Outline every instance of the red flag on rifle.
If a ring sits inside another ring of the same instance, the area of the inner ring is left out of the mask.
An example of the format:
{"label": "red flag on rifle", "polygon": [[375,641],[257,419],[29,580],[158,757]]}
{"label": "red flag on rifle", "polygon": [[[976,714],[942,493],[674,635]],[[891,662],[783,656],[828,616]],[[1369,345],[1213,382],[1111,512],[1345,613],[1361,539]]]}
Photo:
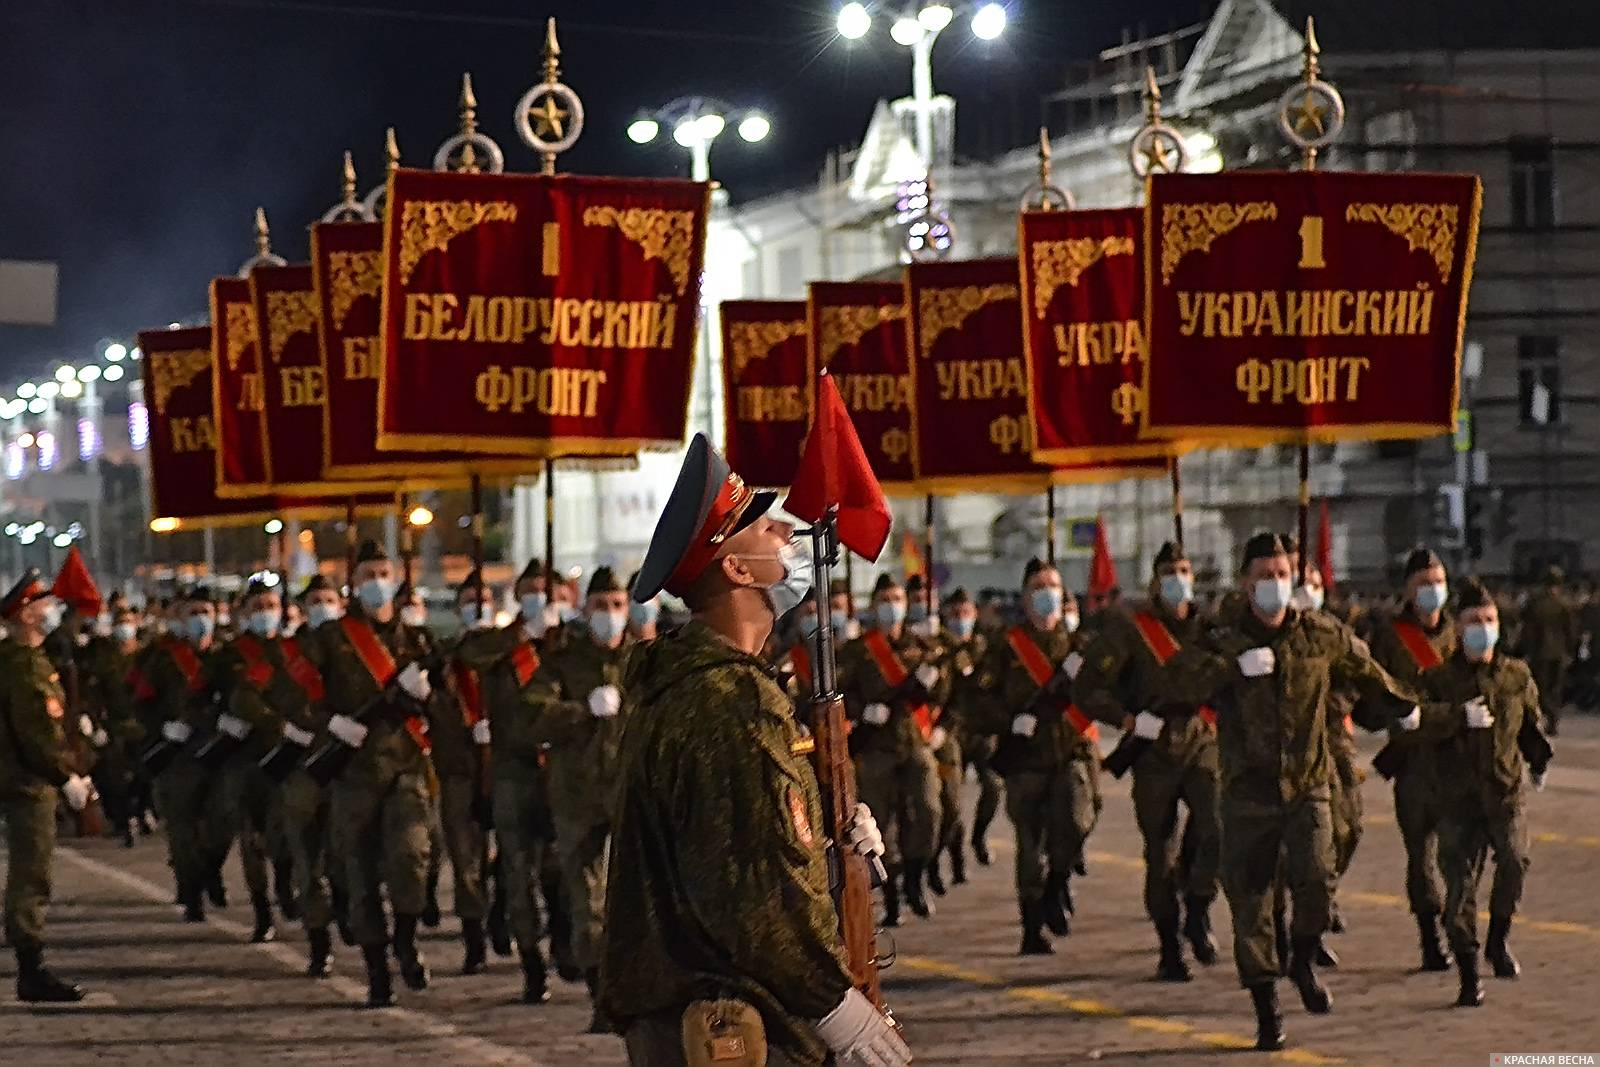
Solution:
{"label": "red flag on rifle", "polygon": [[82,617],[98,615],[102,605],[102,598],[76,546],[69,550],[65,561],[54,582],[52,594],[70,606]]}
{"label": "red flag on rifle", "polygon": [[1096,516],[1094,551],[1089,575],[1088,590],[1091,597],[1096,599],[1106,597],[1118,584],[1115,565],[1110,552],[1103,518]]}
{"label": "red flag on rifle", "polygon": [[837,528],[840,542],[859,555],[876,562],[887,541],[891,520],[884,496],[832,378],[824,372],[817,378],[814,420],[803,447],[801,460],[783,509],[808,522],[820,522],[829,507],[838,506]]}

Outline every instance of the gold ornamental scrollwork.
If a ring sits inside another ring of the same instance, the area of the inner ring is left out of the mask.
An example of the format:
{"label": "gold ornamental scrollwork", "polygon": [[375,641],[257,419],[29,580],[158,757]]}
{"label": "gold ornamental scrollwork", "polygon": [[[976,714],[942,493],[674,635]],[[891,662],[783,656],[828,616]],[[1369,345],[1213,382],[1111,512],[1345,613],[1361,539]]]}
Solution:
{"label": "gold ornamental scrollwork", "polygon": [[662,261],[671,275],[678,295],[683,297],[689,281],[696,212],[650,208],[621,208],[605,205],[585,207],[582,223],[587,226],[615,226],[624,238],[641,246],[645,258]]}
{"label": "gold ornamental scrollwork", "polygon": [[842,346],[857,344],[867,333],[887,322],[902,320],[906,317],[906,308],[899,304],[823,307],[820,318],[819,359],[822,367],[828,366],[832,358]]}
{"label": "gold ornamental scrollwork", "polygon": [[178,389],[186,387],[211,367],[212,355],[210,349],[187,349],[150,354],[154,384],[154,403],[157,414],[164,414],[171,394]]}
{"label": "gold ornamental scrollwork", "polygon": [[1230,232],[1245,223],[1277,219],[1278,213],[1277,205],[1269,201],[1235,203],[1164,204],[1162,217],[1161,248],[1161,267],[1163,284],[1170,284],[1171,276],[1183,258],[1191,252],[1208,253],[1215,239]]}
{"label": "gold ornamental scrollwork", "polygon": [[803,336],[807,333],[805,320],[793,321],[741,322],[729,324],[728,330],[734,378],[740,378],[746,366],[755,360],[765,358],[774,347],[798,336]]}
{"label": "gold ornamental scrollwork", "polygon": [[382,286],[382,272],[381,255],[378,251],[331,252],[328,260],[330,295],[330,307],[334,329],[340,329],[349,310],[360,297],[380,297]]}
{"label": "gold ornamental scrollwork", "polygon": [[1016,300],[1019,295],[1018,286],[1007,283],[998,283],[985,286],[972,286],[923,289],[920,293],[918,308],[920,331],[920,353],[923,358],[928,358],[938,337],[947,330],[959,328],[967,318],[988,304],[1005,300]]}
{"label": "gold ornamental scrollwork", "polygon": [[1057,289],[1063,284],[1075,287],[1083,273],[1104,257],[1134,254],[1134,239],[1129,236],[1108,235],[1100,238],[1088,237],[1038,242],[1032,246],[1033,301],[1037,318],[1044,318],[1049,303]]}
{"label": "gold ornamental scrollwork", "polygon": [[1346,209],[1346,221],[1379,223],[1395,234],[1406,239],[1411,251],[1424,250],[1433,258],[1439,272],[1441,284],[1448,284],[1453,263],[1459,217],[1458,205],[1451,204],[1399,203],[1382,204],[1371,203],[1352,203]]}
{"label": "gold ornamental scrollwork", "polygon": [[267,293],[268,343],[269,354],[275,363],[280,360],[283,349],[294,335],[303,332],[315,332],[319,319],[315,292],[310,290],[281,290]]}
{"label": "gold ornamental scrollwork", "polygon": [[486,222],[515,222],[518,208],[509,201],[494,201],[476,202],[464,201],[413,201],[405,204],[402,213],[399,258],[400,282],[406,284],[423,255],[429,251],[444,250],[454,238]]}
{"label": "gold ornamental scrollwork", "polygon": [[240,359],[247,346],[255,344],[258,340],[257,325],[253,305],[249,302],[229,302],[224,305],[226,340],[225,355],[229,371],[238,371]]}

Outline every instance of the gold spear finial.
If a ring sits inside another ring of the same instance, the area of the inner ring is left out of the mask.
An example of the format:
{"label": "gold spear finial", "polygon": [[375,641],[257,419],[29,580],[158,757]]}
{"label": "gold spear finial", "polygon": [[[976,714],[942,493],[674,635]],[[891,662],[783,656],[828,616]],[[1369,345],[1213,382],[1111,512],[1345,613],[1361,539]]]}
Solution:
{"label": "gold spear finial", "polygon": [[343,200],[346,205],[357,203],[357,176],[353,161],[352,153],[347,149],[343,155],[342,182]]}
{"label": "gold spear finial", "polygon": [[1159,123],[1160,117],[1161,93],[1153,66],[1147,66],[1145,72],[1145,82],[1143,95],[1147,120],[1149,124]]}
{"label": "gold spear finial", "polygon": [[1038,179],[1041,187],[1048,187],[1051,181],[1052,163],[1052,155],[1049,134],[1046,126],[1040,126],[1039,131],[1038,158]]}
{"label": "gold spear finial", "polygon": [[477,102],[472,88],[471,76],[469,72],[464,72],[459,102],[460,108],[460,133],[462,138],[461,151],[457,168],[458,172],[475,173],[479,171],[474,143],[477,136],[475,111]]}
{"label": "gold spear finial", "polygon": [[1306,23],[1303,52],[1304,62],[1304,80],[1308,83],[1316,80],[1320,72],[1319,56],[1321,50],[1316,38],[1314,21],[1314,17],[1308,15]]}
{"label": "gold spear finial", "polygon": [[547,30],[544,47],[544,77],[547,84],[556,84],[559,80],[559,65],[560,49],[556,33],[556,19],[552,16],[547,21]]}
{"label": "gold spear finial", "polygon": [[266,216],[263,208],[259,206],[255,209],[254,222],[254,232],[256,252],[257,257],[263,259],[270,256],[270,233]]}

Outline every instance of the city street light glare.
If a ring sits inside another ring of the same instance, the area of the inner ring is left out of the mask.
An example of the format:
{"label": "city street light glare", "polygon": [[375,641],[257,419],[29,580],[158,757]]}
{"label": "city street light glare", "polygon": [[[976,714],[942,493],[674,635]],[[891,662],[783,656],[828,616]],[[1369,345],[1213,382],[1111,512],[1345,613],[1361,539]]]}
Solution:
{"label": "city street light glare", "polygon": [[676,143],[685,148],[692,148],[700,142],[701,138],[696,120],[685,120],[676,125],[673,131],[673,138]]}
{"label": "city street light glare", "polygon": [[43,414],[48,408],[48,403],[42,398],[36,397],[28,402],[27,409],[31,414]]}
{"label": "city street light glare", "polygon": [[722,133],[726,126],[726,121],[722,115],[712,112],[700,116],[695,122],[701,139],[706,142],[712,141]]}
{"label": "city street light glare", "polygon": [[17,443],[23,448],[30,448],[34,443],[34,435],[30,432],[25,432],[17,438]]}
{"label": "city street light glare", "polygon": [[746,142],[755,143],[762,141],[769,135],[771,128],[771,123],[765,116],[759,113],[751,113],[743,118],[738,127],[739,136]]}
{"label": "city street light glare", "polygon": [[175,531],[179,528],[179,519],[172,517],[158,517],[150,520],[149,527],[152,532],[159,533],[167,533]]}
{"label": "city street light glare", "polygon": [[62,397],[68,399],[74,399],[80,397],[83,391],[83,386],[75,377],[61,384],[60,387]]}
{"label": "city street light glare", "polygon": [[103,374],[104,380],[108,382],[115,382],[121,380],[124,376],[124,371],[122,367],[115,364],[106,368]]}
{"label": "city street light glare", "polygon": [[865,36],[871,25],[871,17],[864,5],[858,2],[846,3],[839,11],[837,18],[837,30],[842,37],[851,40],[856,40]]}
{"label": "city street light glare", "polygon": [[639,118],[628,124],[627,135],[632,142],[639,144],[647,144],[654,140],[659,134],[659,124],[657,120],[650,118]]}
{"label": "city street light glare", "polygon": [[917,19],[921,26],[929,33],[938,33],[948,26],[955,16],[951,8],[943,4],[931,4],[921,9],[918,14]]}
{"label": "city street light glare", "polygon": [[918,43],[923,35],[923,27],[915,18],[903,17],[894,22],[890,31],[891,38],[897,43],[903,46],[910,47]]}
{"label": "city street light glare", "polygon": [[55,381],[48,381],[39,386],[37,399],[48,401],[53,399],[59,395],[61,387],[59,383]]}
{"label": "city street light glare", "polygon": [[974,35],[983,40],[994,40],[1002,34],[1007,24],[1007,14],[1004,6],[999,3],[992,2],[983,5],[974,15],[971,24],[971,30]]}
{"label": "city street light glare", "polygon": [[6,525],[4,532],[6,536],[16,536],[21,528],[18,523],[12,522]]}
{"label": "city street light glare", "polygon": [[64,365],[56,370],[55,375],[56,382],[65,383],[72,380],[76,377],[76,369],[69,365]]}
{"label": "city street light glare", "polygon": [[284,525],[280,519],[275,518],[267,521],[264,525],[264,532],[270,535],[275,535],[283,531]]}
{"label": "city street light glare", "polygon": [[419,505],[411,510],[407,517],[410,525],[414,527],[424,527],[432,523],[434,516],[431,510],[426,507]]}
{"label": "city street light glare", "polygon": [[68,548],[71,544],[73,539],[69,534],[63,533],[59,533],[53,540],[54,546],[58,548]]}
{"label": "city street light glare", "polygon": [[80,369],[77,376],[79,381],[83,383],[89,383],[94,382],[100,379],[102,375],[102,370],[100,366],[96,364],[90,364]]}
{"label": "city street light glare", "polygon": [[126,346],[120,343],[112,343],[106,346],[104,353],[105,359],[110,362],[121,362],[128,354],[128,350]]}
{"label": "city street light glare", "polygon": [[37,388],[35,384],[31,382],[25,382],[18,386],[16,392],[18,398],[26,400],[35,397],[37,392]]}

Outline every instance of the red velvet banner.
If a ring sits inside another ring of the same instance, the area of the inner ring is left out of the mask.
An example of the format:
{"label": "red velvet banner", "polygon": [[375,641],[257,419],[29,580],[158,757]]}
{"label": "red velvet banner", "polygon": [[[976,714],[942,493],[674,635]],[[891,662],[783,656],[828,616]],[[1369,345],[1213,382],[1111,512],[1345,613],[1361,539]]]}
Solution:
{"label": "red velvet banner", "polygon": [[808,382],[823,369],[833,376],[872,468],[887,495],[919,494],[912,465],[912,400],[904,284],[897,282],[812,282],[808,290]]}
{"label": "red velvet banner", "polygon": [[529,175],[451,174],[398,169],[390,176],[384,251],[385,272],[379,390],[378,447],[549,456],[626,456],[642,448],[674,448],[684,440],[694,364],[709,185],[682,181]]}
{"label": "red velvet banner", "polygon": [[214,422],[216,433],[216,493],[223,498],[260,496],[272,490],[264,439],[262,383],[257,361],[258,327],[248,280],[235,277],[213,278],[210,291],[213,365],[212,388]]}
{"label": "red velvet banner", "polygon": [[788,486],[793,480],[810,419],[806,310],[805,301],[726,301],[720,304],[726,424],[726,455],[731,466],[752,486]]}
{"label": "red velvet banner", "polygon": [[1140,417],[1144,403],[1145,325],[1143,311],[1143,210],[1136,208],[1025,213],[1021,216],[1019,242],[1029,393],[1028,410],[1036,459],[1051,463],[1086,463],[1129,458],[1159,459],[1171,453],[1174,445],[1139,439]]}
{"label": "red velvet banner", "polygon": [[1157,175],[1149,182],[1146,268],[1148,360],[1145,434],[1237,445],[1353,439],[1413,438],[1452,432],[1457,401],[1459,357],[1478,230],[1482,186],[1476,176],[1342,172],[1241,172],[1210,175]]}

